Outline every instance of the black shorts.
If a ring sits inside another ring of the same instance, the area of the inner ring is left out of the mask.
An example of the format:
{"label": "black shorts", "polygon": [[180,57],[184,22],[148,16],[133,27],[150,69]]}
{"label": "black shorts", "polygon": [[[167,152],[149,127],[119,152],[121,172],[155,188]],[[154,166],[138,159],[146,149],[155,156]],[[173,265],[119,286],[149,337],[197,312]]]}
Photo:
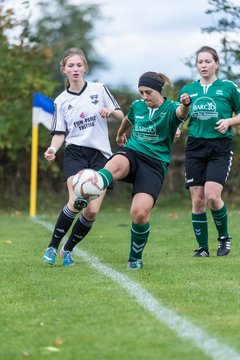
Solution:
{"label": "black shorts", "polygon": [[164,171],[162,165],[160,161],[142,153],[123,147],[116,152],[113,157],[118,154],[124,155],[130,162],[130,173],[121,181],[127,182],[133,184],[132,196],[138,193],[147,193],[153,195],[155,202],[160,192],[163,184],[164,178]]}
{"label": "black shorts", "polygon": [[186,188],[197,186],[203,186],[208,181],[212,181],[224,185],[226,182],[230,172],[233,156],[233,145],[232,140],[228,138],[216,139],[199,139],[190,137],[187,142],[185,154],[185,184]]}
{"label": "black shorts", "polygon": [[[64,180],[66,181],[70,176],[74,175],[81,170],[86,168],[90,168],[96,170],[98,170],[104,167],[108,159],[98,150],[88,147],[73,145],[74,144],[66,146],[64,154],[63,167]],[[109,188],[113,187],[112,183]]]}

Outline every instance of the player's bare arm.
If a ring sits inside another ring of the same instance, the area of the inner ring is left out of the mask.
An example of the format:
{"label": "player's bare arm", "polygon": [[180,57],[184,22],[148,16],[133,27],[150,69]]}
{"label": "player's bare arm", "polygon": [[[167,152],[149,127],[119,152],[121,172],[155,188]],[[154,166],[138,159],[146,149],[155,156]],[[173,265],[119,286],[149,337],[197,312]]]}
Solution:
{"label": "player's bare arm", "polygon": [[99,114],[100,114],[102,118],[109,118],[109,117],[114,120],[120,121],[122,120],[124,116],[123,112],[119,109],[110,109],[105,107],[99,110]]}
{"label": "player's bare arm", "polygon": [[47,149],[44,154],[44,157],[49,161],[54,161],[56,157],[56,154],[59,149],[62,145],[64,141],[65,137],[65,135],[63,134],[55,134],[52,139],[51,144]]}
{"label": "player's bare arm", "polygon": [[186,93],[185,93],[181,95],[180,99],[181,105],[177,108],[176,113],[179,118],[186,118],[189,112],[189,107],[192,101],[191,102],[191,97]]}
{"label": "player's bare arm", "polygon": [[217,126],[214,128],[218,131],[223,134],[227,131],[230,126],[239,125],[240,123],[240,114],[238,114],[238,115],[231,118],[225,119],[221,119],[217,122],[216,123]]}
{"label": "player's bare arm", "polygon": [[129,120],[127,116],[122,120],[122,122],[118,130],[116,138],[116,141],[119,146],[123,146],[127,141],[127,138],[125,133],[132,125]]}

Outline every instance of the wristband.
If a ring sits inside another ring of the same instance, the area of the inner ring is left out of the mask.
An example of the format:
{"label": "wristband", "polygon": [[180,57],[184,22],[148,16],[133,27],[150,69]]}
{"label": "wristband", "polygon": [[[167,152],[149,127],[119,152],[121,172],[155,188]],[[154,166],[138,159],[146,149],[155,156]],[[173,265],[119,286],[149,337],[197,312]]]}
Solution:
{"label": "wristband", "polygon": [[57,151],[57,150],[55,146],[50,146],[49,149],[51,149],[54,153],[55,155]]}

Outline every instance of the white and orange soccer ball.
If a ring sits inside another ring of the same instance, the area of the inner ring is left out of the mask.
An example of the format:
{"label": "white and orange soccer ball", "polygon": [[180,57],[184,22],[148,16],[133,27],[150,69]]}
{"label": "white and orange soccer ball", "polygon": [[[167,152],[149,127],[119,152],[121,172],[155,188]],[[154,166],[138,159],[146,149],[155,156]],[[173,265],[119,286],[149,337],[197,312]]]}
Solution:
{"label": "white and orange soccer ball", "polygon": [[74,176],[73,181],[73,183],[72,181],[74,191],[77,198],[81,198],[87,200],[88,202],[97,198],[98,198],[103,190],[103,186],[104,186],[103,180],[100,174],[96,171],[92,169],[84,169],[80,171]]}

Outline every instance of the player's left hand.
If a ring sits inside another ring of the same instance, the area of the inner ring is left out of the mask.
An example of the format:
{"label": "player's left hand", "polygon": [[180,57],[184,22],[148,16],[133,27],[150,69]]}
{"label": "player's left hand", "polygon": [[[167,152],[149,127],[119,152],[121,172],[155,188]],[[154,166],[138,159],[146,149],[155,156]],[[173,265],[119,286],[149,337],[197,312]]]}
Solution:
{"label": "player's left hand", "polygon": [[217,122],[216,123],[217,126],[214,128],[222,134],[224,134],[227,130],[229,126],[229,123],[227,119],[222,119]]}
{"label": "player's left hand", "polygon": [[100,109],[99,112],[102,118],[105,118],[110,116],[111,114],[111,110],[107,108],[103,107],[105,108]]}
{"label": "player's left hand", "polygon": [[180,128],[178,126],[177,132],[176,130],[175,138],[179,138],[180,137],[182,132]]}

